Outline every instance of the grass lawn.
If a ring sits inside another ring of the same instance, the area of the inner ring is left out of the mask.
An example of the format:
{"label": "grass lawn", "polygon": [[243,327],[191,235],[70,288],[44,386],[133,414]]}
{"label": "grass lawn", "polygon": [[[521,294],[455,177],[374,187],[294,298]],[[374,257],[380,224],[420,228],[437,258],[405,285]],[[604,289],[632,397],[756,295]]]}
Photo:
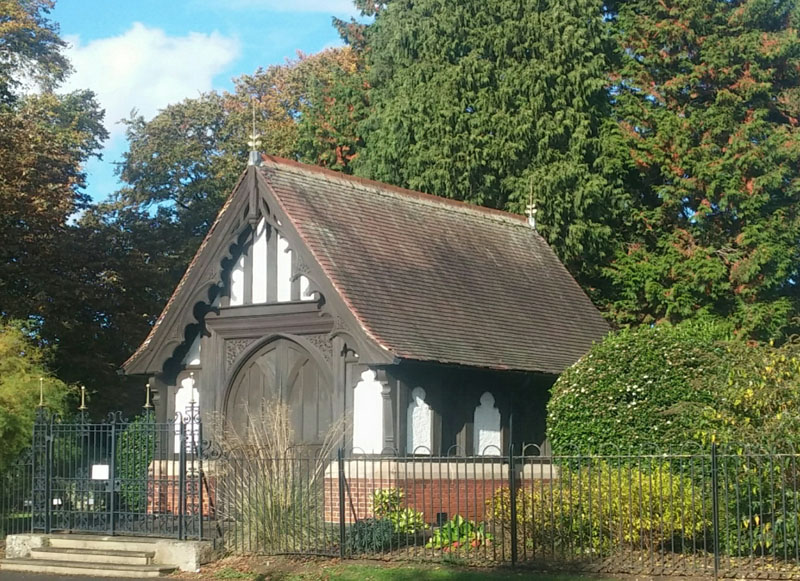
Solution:
{"label": "grass lawn", "polygon": [[585,577],[574,575],[545,575],[517,570],[503,569],[465,568],[440,564],[420,565],[408,565],[393,563],[345,563],[328,560],[294,561],[283,559],[258,559],[245,562],[238,561],[223,562],[190,578],[208,580],[239,579],[243,581],[477,581],[484,580],[497,581],[529,579],[535,581],[610,581],[592,577]]}
{"label": "grass lawn", "polygon": [[304,576],[303,574],[285,577],[285,581],[313,580],[340,581],[478,581],[486,579],[498,581],[528,579],[539,581],[586,581],[585,578],[574,576],[548,576],[509,570],[467,570],[443,566],[422,568],[409,566],[405,567],[389,567],[358,565],[340,565],[335,567],[331,567],[319,572],[319,576]]}

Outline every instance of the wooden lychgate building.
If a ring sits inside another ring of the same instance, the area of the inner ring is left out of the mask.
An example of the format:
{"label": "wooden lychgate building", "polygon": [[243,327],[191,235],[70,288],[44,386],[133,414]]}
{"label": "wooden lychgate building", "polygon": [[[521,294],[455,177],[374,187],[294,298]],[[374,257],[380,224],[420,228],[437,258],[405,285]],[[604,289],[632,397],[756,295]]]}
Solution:
{"label": "wooden lychgate building", "polygon": [[507,447],[509,416],[514,411],[514,440],[539,443],[544,439],[545,404],[554,379],[608,332],[604,320],[543,239],[523,217],[397,188],[266,155],[244,172],[146,340],[124,365],[125,373],[146,376],[157,397],[157,412],[163,420],[195,403],[204,415],[221,412],[243,436],[265,402],[278,399],[288,404],[297,443],[319,443],[335,419],[348,419],[348,444],[356,453],[457,454],[498,454]]}

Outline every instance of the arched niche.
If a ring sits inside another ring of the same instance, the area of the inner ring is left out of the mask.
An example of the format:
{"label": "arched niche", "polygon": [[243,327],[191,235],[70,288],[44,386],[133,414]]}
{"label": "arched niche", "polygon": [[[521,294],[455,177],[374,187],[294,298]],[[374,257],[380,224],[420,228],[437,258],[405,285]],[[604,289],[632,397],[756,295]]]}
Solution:
{"label": "arched niche", "polygon": [[408,405],[407,412],[407,433],[406,450],[408,454],[420,454],[431,455],[433,446],[432,443],[432,427],[433,415],[432,410],[429,405],[425,400],[427,396],[425,390],[421,387],[415,387],[411,393],[411,400]]}
{"label": "arched niche", "polygon": [[502,455],[501,415],[498,409],[495,405],[495,397],[488,391],[482,394],[480,398],[480,405],[476,407],[473,420],[474,432],[474,454],[477,456],[493,456]]}
{"label": "arched niche", "polygon": [[185,434],[186,440],[185,447],[188,452],[196,451],[199,444],[199,419],[200,397],[194,373],[183,373],[178,380],[178,388],[175,393],[174,402],[175,409],[174,442],[174,450],[177,454],[180,449],[180,439],[181,423],[186,426]]}
{"label": "arched niche", "polygon": [[353,449],[354,453],[375,454],[380,454],[383,447],[383,398],[382,393],[383,385],[377,379],[376,371],[369,369],[361,373],[360,379],[353,390]]}

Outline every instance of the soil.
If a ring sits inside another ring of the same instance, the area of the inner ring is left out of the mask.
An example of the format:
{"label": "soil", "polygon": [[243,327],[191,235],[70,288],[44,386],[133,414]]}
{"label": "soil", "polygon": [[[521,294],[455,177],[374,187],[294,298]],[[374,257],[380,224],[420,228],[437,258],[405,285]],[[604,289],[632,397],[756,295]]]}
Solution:
{"label": "soil", "polygon": [[[342,559],[326,557],[296,557],[274,556],[267,557],[263,556],[232,556],[204,566],[199,573],[176,572],[170,578],[200,581],[226,579],[235,579],[235,572],[246,572],[251,574],[240,578],[244,581],[278,581],[290,577],[313,580],[324,579],[324,570],[343,563]],[[409,562],[393,562],[384,560],[359,559],[346,561],[347,564],[370,565],[387,569],[409,567]],[[414,563],[414,568],[441,567],[436,563]]]}

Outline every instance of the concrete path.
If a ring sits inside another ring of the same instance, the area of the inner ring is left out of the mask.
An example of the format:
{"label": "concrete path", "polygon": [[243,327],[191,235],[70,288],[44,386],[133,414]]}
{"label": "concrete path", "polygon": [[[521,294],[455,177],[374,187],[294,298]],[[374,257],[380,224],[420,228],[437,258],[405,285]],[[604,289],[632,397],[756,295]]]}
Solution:
{"label": "concrete path", "polygon": [[[88,577],[84,576],[37,574],[24,573],[12,571],[0,571],[0,581],[102,581],[102,579],[122,579],[115,577]],[[168,580],[169,576],[164,578]],[[130,580],[132,578],[126,578]]]}

